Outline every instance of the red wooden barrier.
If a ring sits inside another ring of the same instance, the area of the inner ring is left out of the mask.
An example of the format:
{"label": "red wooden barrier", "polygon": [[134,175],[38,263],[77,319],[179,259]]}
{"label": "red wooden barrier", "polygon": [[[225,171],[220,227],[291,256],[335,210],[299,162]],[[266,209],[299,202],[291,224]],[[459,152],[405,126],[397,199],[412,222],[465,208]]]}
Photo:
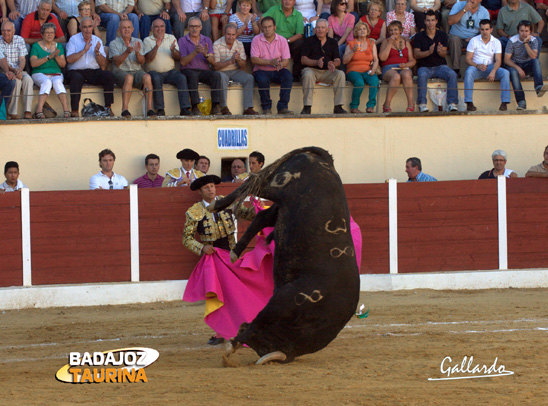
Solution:
{"label": "red wooden barrier", "polygon": [[[115,282],[130,281],[130,212],[128,191],[58,191],[54,192],[30,192],[31,215],[32,285],[77,283]],[[400,273],[440,271],[498,269],[497,181],[491,180],[407,184],[398,184],[398,245]],[[139,189],[140,281],[187,279],[199,258],[185,249],[181,242],[187,207],[199,200],[199,194],[186,188]],[[542,179],[516,179],[507,181],[508,230],[508,253],[509,267],[515,269],[548,266],[548,224],[546,220],[548,205],[548,182]],[[353,217],[362,229],[362,273],[389,273],[388,184],[345,185],[349,208]],[[0,221],[2,233],[0,248],[0,287],[22,285],[20,193],[8,193],[0,196]],[[237,186],[219,185],[218,194],[228,194]],[[247,227],[247,222],[239,221],[240,233]]]}
{"label": "red wooden barrier", "polygon": [[32,278],[32,285],[130,281],[129,191],[98,191],[77,191],[31,192],[30,202],[31,220]]}
{"label": "red wooden barrier", "polygon": [[507,207],[508,229],[508,268],[545,268],[548,264],[548,183],[547,179],[531,178],[512,180],[507,182]]}
{"label": "red wooden barrier", "polygon": [[399,273],[466,270],[498,269],[498,222],[497,181],[477,180],[475,181],[463,181],[420,183],[404,183],[398,185],[398,257]]}
{"label": "red wooden barrier", "polygon": [[23,282],[22,265],[21,215],[21,198],[20,193],[6,193],[0,196],[0,228],[1,232],[0,255],[0,287],[15,286],[22,286]]}

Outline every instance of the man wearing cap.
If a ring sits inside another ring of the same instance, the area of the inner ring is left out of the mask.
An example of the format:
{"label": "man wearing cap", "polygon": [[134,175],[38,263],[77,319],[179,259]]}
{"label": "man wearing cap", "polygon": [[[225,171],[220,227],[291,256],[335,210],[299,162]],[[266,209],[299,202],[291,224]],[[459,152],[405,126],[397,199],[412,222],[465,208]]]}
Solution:
{"label": "man wearing cap", "polygon": [[[215,175],[206,175],[194,181],[190,186],[191,190],[199,190],[201,201],[190,207],[186,213],[186,220],[183,236],[183,245],[192,252],[202,257],[193,271],[188,281],[183,300],[191,302],[206,300],[205,322],[216,332],[207,343],[211,345],[217,345],[236,335],[241,323],[251,321],[268,301],[273,291],[271,251],[264,245],[251,256],[257,261],[246,262],[243,257],[232,264],[229,251],[235,247],[236,243],[235,237],[236,227],[232,210],[226,209],[213,214],[207,210],[208,206],[217,199],[215,186],[221,183],[221,179]],[[250,221],[255,215],[254,207],[241,207],[241,216]],[[200,240],[195,238],[197,232]]]}
{"label": "man wearing cap", "polygon": [[194,168],[194,162],[199,158],[199,154],[191,149],[185,148],[177,153],[176,158],[182,161],[182,167],[173,169],[167,172],[161,187],[169,187],[188,186],[198,178],[204,176],[204,174]]}

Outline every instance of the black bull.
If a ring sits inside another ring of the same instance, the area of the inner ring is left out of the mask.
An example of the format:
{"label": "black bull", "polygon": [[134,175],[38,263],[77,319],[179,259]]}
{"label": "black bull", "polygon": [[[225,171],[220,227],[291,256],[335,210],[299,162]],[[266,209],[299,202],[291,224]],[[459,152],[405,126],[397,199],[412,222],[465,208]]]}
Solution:
{"label": "black bull", "polygon": [[292,151],[250,178],[231,194],[217,201],[211,210],[217,211],[227,207],[236,200],[240,202],[251,194],[273,201],[274,205],[266,210],[259,212],[237,244],[232,254],[234,258],[240,255],[252,238],[264,227],[274,227],[275,247],[273,273],[275,286],[272,298],[251,323],[242,324],[237,336],[228,343],[225,364],[233,352],[243,344],[247,344],[262,357],[258,363],[274,360],[289,362],[298,356],[319,351],[328,345],[338,334],[355,312],[359,297],[359,275],[350,228],[350,217],[345,194],[341,180],[334,168],[332,157],[324,150],[315,146]]}

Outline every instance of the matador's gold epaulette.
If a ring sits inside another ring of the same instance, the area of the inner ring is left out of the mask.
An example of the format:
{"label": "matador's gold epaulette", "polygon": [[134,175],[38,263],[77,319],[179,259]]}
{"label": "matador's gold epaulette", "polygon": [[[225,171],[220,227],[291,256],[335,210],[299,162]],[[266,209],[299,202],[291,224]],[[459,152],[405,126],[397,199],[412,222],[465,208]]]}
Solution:
{"label": "matador's gold epaulette", "polygon": [[196,203],[188,209],[186,213],[192,220],[196,221],[200,221],[205,215],[205,208],[201,202],[197,202],[199,203]]}

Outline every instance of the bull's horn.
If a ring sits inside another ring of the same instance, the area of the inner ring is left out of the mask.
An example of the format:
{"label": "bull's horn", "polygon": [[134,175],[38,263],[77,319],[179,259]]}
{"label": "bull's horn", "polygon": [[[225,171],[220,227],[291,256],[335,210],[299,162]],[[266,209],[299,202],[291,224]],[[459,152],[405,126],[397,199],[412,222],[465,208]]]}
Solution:
{"label": "bull's horn", "polygon": [[225,348],[225,354],[223,354],[222,358],[223,358],[222,362],[224,367],[235,367],[239,366],[237,362],[230,360],[230,356],[238,349],[241,347],[241,343],[237,342],[233,345],[233,343],[234,342],[230,341],[226,343]]}
{"label": "bull's horn", "polygon": [[276,351],[265,355],[259,359],[256,363],[256,365],[261,365],[267,362],[276,361],[282,362],[286,360],[287,357],[286,354],[280,351]]}
{"label": "bull's horn", "polygon": [[210,212],[215,212],[215,209],[216,201],[214,201],[208,205],[206,209]]}

